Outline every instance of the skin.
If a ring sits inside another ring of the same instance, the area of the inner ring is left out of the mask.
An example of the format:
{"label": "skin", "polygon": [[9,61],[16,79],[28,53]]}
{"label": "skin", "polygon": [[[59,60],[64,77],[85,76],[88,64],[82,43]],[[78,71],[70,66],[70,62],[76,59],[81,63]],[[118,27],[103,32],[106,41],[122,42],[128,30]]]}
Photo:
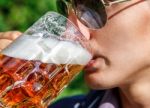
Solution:
{"label": "skin", "polygon": [[[123,108],[149,108],[150,104],[149,102],[150,98],[150,54],[150,14],[149,9],[150,11],[150,5],[149,0],[144,2],[132,7],[125,10],[110,19],[104,27],[98,30],[89,30],[79,22],[75,16],[71,12],[69,19],[73,21],[79,28],[82,33],[84,34],[92,48],[94,57],[89,64],[85,67],[85,80],[90,87],[94,89],[110,89],[118,86],[120,95]],[[132,0],[132,1],[112,6],[107,8],[108,17],[122,8],[139,0]]]}
{"label": "skin", "polygon": [[6,47],[19,36],[21,35],[21,32],[17,31],[10,31],[6,32],[0,32],[0,51]]}
{"label": "skin", "polygon": [[[121,99],[123,108],[150,108],[150,102],[149,104],[150,96],[150,92],[149,94],[150,88],[150,11],[149,13],[150,8],[150,4],[149,0],[131,7],[125,10],[111,18],[104,27],[98,30],[90,30],[80,23],[76,17],[71,13],[69,18],[78,26],[80,30],[85,36],[88,40],[93,50],[93,55],[95,56],[91,62],[86,66],[85,71],[85,80],[89,86],[93,89],[108,89],[118,87],[119,89]],[[139,0],[133,0],[128,2],[111,6],[112,7],[107,7],[108,16],[110,16],[121,9]]]}

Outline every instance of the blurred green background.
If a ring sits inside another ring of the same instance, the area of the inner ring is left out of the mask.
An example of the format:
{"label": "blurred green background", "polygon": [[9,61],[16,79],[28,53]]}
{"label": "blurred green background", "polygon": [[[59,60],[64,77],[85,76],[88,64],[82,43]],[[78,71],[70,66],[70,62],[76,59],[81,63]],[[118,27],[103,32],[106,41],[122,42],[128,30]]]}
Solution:
{"label": "blurred green background", "polygon": [[[19,31],[23,32],[28,28],[37,20],[48,11],[57,11],[55,2],[57,1],[53,0],[0,0],[0,32],[5,31],[15,30],[19,30]],[[72,81],[72,83],[61,93],[57,99],[59,99],[65,96],[70,96],[78,94],[83,94],[87,93],[89,89],[88,88],[86,84],[84,83],[83,76],[83,72],[81,72],[77,78],[76,76],[76,79]]]}

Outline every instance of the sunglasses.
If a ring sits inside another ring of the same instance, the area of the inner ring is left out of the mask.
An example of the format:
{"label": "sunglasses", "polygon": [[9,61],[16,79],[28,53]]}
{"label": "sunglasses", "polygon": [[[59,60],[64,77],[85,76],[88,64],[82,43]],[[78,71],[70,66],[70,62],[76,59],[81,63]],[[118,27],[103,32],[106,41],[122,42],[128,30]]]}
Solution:
{"label": "sunglasses", "polygon": [[107,17],[106,9],[104,9],[108,6],[112,6],[110,5],[121,3],[126,1],[130,1],[128,0],[57,0],[57,4],[58,12],[66,16],[66,18],[69,14],[69,9],[73,9],[73,10],[75,14],[82,24],[83,24],[87,27],[93,29],[98,29],[103,27],[106,23],[108,18]]}
{"label": "sunglasses", "polygon": [[67,18],[69,14],[69,11],[70,9],[73,10],[73,11],[81,23],[90,29],[99,29],[105,26],[106,23],[109,19],[123,10],[130,7],[143,1],[145,1],[146,0],[141,0],[135,3],[130,5],[131,6],[128,6],[121,10],[116,13],[108,18],[107,16],[106,7],[116,4],[125,2],[130,1],[132,0],[57,0],[56,5],[57,3],[57,9],[59,13],[66,16]]}

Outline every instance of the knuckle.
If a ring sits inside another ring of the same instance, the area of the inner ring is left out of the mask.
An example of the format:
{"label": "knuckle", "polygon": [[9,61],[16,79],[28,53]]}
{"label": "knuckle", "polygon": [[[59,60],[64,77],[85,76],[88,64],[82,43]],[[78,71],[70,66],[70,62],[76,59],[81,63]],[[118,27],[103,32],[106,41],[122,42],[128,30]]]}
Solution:
{"label": "knuckle", "polygon": [[22,33],[18,31],[15,31],[11,33],[12,39],[15,39],[21,35]]}

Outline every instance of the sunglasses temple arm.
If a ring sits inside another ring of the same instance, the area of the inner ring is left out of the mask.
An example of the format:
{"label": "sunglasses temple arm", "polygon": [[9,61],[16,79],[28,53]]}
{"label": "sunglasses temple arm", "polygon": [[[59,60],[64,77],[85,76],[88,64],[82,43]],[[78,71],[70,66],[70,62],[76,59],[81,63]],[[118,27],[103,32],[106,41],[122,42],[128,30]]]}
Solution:
{"label": "sunglasses temple arm", "polygon": [[117,0],[110,2],[106,0],[101,0],[104,5],[107,6],[111,6],[111,5],[124,2],[130,1],[132,0]]}

